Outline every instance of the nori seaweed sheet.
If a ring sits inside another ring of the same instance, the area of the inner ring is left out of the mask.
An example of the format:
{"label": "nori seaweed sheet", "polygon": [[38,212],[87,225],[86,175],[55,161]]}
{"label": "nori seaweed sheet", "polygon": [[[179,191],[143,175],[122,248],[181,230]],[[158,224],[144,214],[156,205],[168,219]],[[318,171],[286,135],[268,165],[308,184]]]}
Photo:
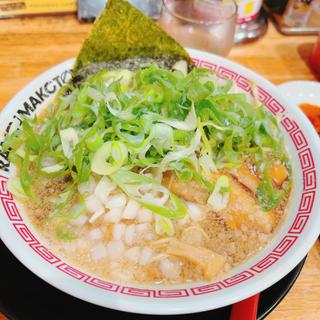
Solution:
{"label": "nori seaweed sheet", "polygon": [[108,70],[110,71],[120,69],[126,69],[132,71],[136,71],[142,68],[148,67],[154,63],[156,63],[161,69],[171,70],[175,63],[180,60],[180,58],[171,56],[162,56],[157,58],[145,57],[133,57],[127,58],[123,60],[118,60],[106,61],[94,63],[90,63],[78,70],[76,75],[72,78],[72,84],[77,87],[83,82],[90,76],[95,74],[101,70]]}
{"label": "nori seaweed sheet", "polygon": [[139,57],[159,58],[162,57],[172,57],[178,59],[184,59],[188,62],[190,66],[193,65],[190,57],[183,47],[179,44],[154,22],[144,15],[137,9],[124,0],[109,0],[104,10],[96,21],[88,37],[84,42],[73,69],[73,75],[76,76],[79,70],[88,65],[103,62],[124,60],[128,58]]}

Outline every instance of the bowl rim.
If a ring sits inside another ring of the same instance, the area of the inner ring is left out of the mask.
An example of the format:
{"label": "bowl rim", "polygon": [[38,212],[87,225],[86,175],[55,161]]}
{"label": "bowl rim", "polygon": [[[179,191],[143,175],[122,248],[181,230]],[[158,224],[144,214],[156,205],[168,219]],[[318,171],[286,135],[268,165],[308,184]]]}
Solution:
{"label": "bowl rim", "polygon": [[[179,314],[199,312],[217,308],[237,302],[265,289],[279,280],[293,269],[307,253],[316,240],[320,230],[320,218],[319,213],[316,217],[318,224],[312,227],[313,232],[304,234],[304,241],[300,243],[299,250],[291,250],[291,257],[285,264],[285,268],[280,268],[280,263],[276,274],[271,274],[266,271],[263,276],[257,276],[255,281],[246,286],[243,282],[237,285],[237,293],[227,295],[227,299],[214,303],[212,300],[212,292],[205,295],[181,296],[181,292],[177,291],[177,295],[169,297],[165,296],[156,300],[153,295],[151,299],[146,297],[126,296],[118,294],[108,297],[107,302],[102,300],[97,294],[92,293],[89,297],[86,291],[78,283],[76,279],[71,279],[67,281],[57,279],[56,269],[52,270],[47,267],[43,267],[39,260],[34,258],[32,254],[26,254],[25,250],[26,244],[11,242],[13,236],[6,228],[7,220],[1,218],[2,208],[0,210],[0,220],[4,220],[0,225],[0,234],[3,241],[12,253],[26,266],[34,273],[41,278],[55,287],[83,300],[103,306],[118,310],[138,313],[151,314]],[[265,79],[254,72],[236,63],[224,58],[208,53],[195,50],[189,50],[196,64],[201,60],[205,62],[200,66],[214,69],[217,65],[222,66],[229,65],[231,69],[227,68],[223,68],[219,71],[223,74],[228,77],[236,75],[240,81],[239,83],[245,87],[247,85],[244,81],[245,78],[253,79],[277,97],[283,104],[288,105],[289,109],[295,108],[283,99],[275,86]],[[47,74],[56,70],[61,70],[66,66],[70,67],[75,59],[70,59],[57,65],[43,73],[32,81],[17,94],[7,105],[1,113],[0,118],[6,118],[10,114],[10,110],[18,101],[21,94],[42,81],[47,78]],[[294,111],[299,117],[299,123],[303,124],[310,142],[310,147],[316,159],[320,157],[320,145],[318,136],[312,126],[302,112],[298,109]],[[319,182],[320,179],[320,169],[317,163],[315,165],[316,177]],[[315,205],[311,212],[319,210],[319,203],[315,203]],[[231,286],[224,288],[225,292],[231,291]],[[271,107],[279,108],[279,104]],[[240,79],[238,76],[246,75]],[[314,192],[318,192],[317,187]]]}

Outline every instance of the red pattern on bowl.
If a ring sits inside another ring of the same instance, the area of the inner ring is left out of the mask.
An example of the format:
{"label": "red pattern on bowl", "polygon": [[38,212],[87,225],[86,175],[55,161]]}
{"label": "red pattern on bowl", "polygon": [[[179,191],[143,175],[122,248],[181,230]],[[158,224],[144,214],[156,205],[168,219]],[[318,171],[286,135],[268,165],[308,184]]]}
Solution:
{"label": "red pattern on bowl", "polygon": [[[252,278],[257,274],[262,272],[278,261],[282,257],[286,254],[302,232],[307,222],[315,200],[316,178],[316,173],[313,156],[308,146],[307,139],[297,123],[287,115],[281,121],[282,127],[290,136],[299,154],[301,169],[303,173],[303,191],[300,202],[300,206],[293,224],[287,234],[269,254],[247,270],[241,272],[233,276],[217,282],[187,289],[160,290],[154,290],[137,288],[119,285],[93,277],[75,268],[64,262],[39,242],[26,225],[23,220],[12,196],[7,190],[5,184],[7,176],[0,176],[0,198],[3,208],[12,224],[24,241],[43,259],[53,265],[62,272],[78,280],[105,290],[118,293],[140,297],[167,298],[178,298],[187,297],[190,295],[201,295],[231,287]],[[245,93],[252,93],[250,80],[230,69],[204,60],[194,58],[193,60],[197,67],[207,68],[217,72],[217,76],[224,79],[232,79]],[[262,103],[275,115],[283,114],[286,110],[273,96],[260,87],[257,87],[258,99]]]}

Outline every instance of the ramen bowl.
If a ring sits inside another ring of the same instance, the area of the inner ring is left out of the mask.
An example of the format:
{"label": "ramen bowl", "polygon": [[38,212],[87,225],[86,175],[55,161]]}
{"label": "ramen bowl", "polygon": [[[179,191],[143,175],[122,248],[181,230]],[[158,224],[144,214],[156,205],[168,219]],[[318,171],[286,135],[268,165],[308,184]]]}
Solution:
{"label": "ramen bowl", "polygon": [[[188,50],[196,66],[212,70],[220,78],[231,79],[241,92],[255,95],[258,100],[278,118],[292,164],[292,175],[293,187],[291,199],[288,205],[286,217],[268,245],[254,256],[233,270],[224,278],[210,283],[204,282],[179,285],[151,285],[147,286],[125,285],[101,279],[75,266],[64,258],[54,253],[28,220],[22,205],[14,198],[6,188],[6,180],[15,174],[14,168],[9,164],[6,153],[0,153],[0,237],[13,254],[27,267],[38,276],[58,289],[83,300],[108,308],[137,313],[150,314],[181,314],[197,312],[219,308],[247,298],[269,287],[290,272],[308,252],[320,233],[319,192],[317,182],[320,181],[320,167],[318,159],[320,158],[320,143],[319,138],[309,121],[299,109],[285,100],[274,85],[255,73],[227,59],[196,50]],[[68,81],[74,59],[70,59],[50,69],[35,79],[15,96],[0,114],[0,129],[1,133],[10,132],[20,125],[21,116],[31,116],[40,112],[52,99],[61,86]]]}

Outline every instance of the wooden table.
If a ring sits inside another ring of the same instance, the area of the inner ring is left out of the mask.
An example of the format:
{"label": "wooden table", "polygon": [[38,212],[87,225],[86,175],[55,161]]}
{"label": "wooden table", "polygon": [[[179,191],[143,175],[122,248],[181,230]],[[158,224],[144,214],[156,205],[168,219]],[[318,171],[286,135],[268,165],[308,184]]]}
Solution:
{"label": "wooden table", "polygon": [[[4,107],[11,97],[36,76],[50,67],[67,59],[76,56],[83,40],[91,25],[79,23],[73,15],[50,17],[17,18],[0,21],[0,108]],[[259,73],[276,84],[290,80],[307,79],[313,80],[314,78],[306,63],[312,45],[315,41],[315,37],[310,36],[294,37],[284,37],[277,32],[272,25],[269,25],[268,33],[261,39],[253,43],[235,47],[230,54],[230,58],[242,64]],[[320,246],[318,242],[311,251],[301,275],[288,295],[270,316],[267,320],[320,320]]]}

